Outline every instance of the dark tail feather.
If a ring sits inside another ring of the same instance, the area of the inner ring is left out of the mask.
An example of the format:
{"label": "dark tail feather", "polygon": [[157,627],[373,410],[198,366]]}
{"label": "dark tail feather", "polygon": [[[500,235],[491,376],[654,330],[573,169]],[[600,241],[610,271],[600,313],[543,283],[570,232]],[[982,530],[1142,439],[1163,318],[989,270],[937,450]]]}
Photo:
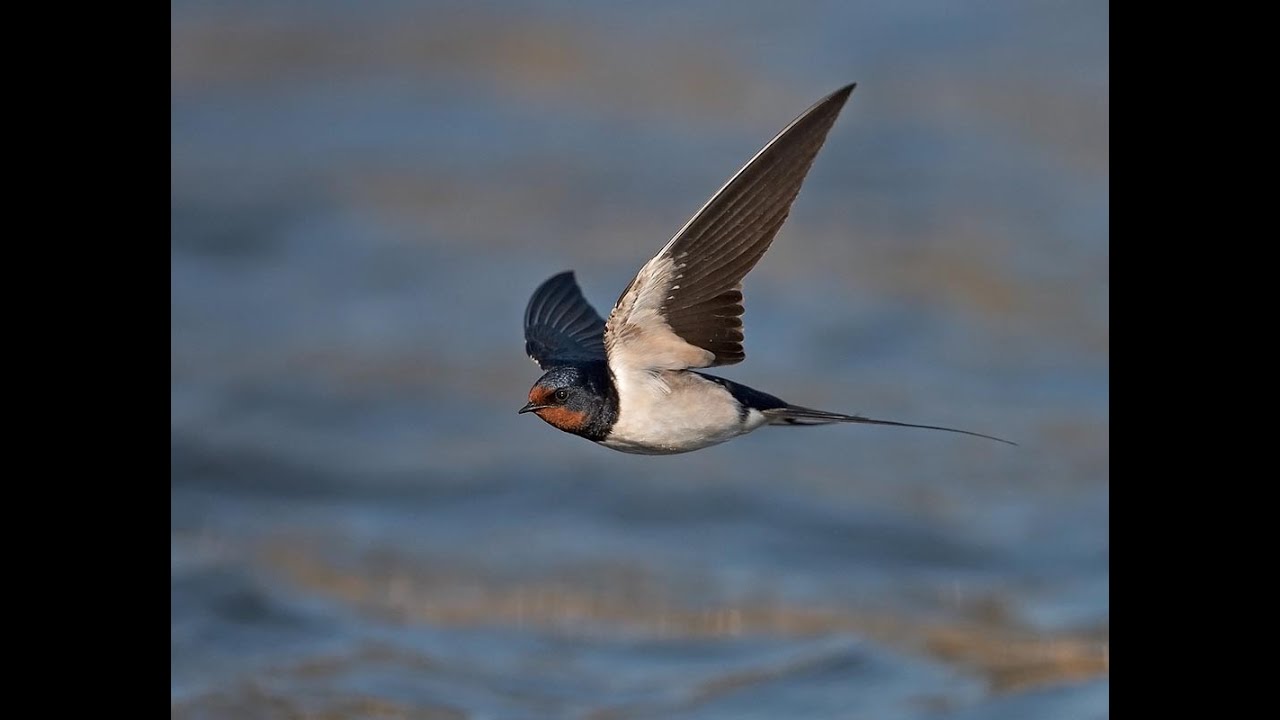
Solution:
{"label": "dark tail feather", "polygon": [[988,439],[1016,446],[1017,443],[999,438],[974,432],[945,427],[913,424],[883,420],[879,420],[853,415],[847,415],[795,406],[787,406],[762,411],[772,425],[807,426],[837,423],[857,423],[916,428],[937,430],[962,434]]}

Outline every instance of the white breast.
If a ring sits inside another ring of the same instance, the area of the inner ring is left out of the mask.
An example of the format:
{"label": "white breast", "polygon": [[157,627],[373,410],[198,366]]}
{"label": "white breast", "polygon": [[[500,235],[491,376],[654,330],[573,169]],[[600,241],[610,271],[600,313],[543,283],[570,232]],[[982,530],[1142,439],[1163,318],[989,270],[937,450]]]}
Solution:
{"label": "white breast", "polygon": [[615,377],[619,398],[619,416],[609,435],[601,444],[619,451],[643,454],[674,454],[695,450],[723,442],[762,426],[767,419],[758,411],[750,410],[744,419],[739,405],[723,386],[687,371],[660,371],[656,373],[628,373]]}

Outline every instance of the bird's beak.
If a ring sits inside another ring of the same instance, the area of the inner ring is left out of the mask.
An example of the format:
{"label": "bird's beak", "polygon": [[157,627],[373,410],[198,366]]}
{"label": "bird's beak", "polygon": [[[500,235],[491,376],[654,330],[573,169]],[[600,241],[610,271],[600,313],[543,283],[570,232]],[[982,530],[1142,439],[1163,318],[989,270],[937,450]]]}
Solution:
{"label": "bird's beak", "polygon": [[544,405],[540,405],[531,401],[518,410],[518,414],[522,414],[524,413],[534,411],[548,406]]}

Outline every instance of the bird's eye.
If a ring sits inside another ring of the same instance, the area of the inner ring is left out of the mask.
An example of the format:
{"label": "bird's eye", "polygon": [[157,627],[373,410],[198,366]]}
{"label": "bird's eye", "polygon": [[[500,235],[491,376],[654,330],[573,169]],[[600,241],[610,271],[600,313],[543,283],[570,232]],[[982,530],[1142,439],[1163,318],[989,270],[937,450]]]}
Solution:
{"label": "bird's eye", "polygon": [[554,396],[557,401],[563,402],[568,399],[568,393],[567,389],[561,388],[555,392]]}

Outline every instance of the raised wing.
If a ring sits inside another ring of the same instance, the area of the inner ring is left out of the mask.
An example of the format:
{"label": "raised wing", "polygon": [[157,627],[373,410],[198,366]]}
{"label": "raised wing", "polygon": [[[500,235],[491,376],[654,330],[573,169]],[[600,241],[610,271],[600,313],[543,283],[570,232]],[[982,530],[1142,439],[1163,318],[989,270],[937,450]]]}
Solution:
{"label": "raised wing", "polygon": [[527,354],[544,370],[557,365],[606,359],[603,338],[605,323],[583,296],[572,271],[566,271],[551,277],[536,289],[526,309],[524,324]]}
{"label": "raised wing", "polygon": [[787,126],[719,190],[636,276],[622,293],[609,318],[604,338],[611,367],[618,370],[699,368],[733,364],[744,360],[742,321],[742,280],[765,252],[785,220],[819,149],[855,85],[849,85],[822,99]]}

